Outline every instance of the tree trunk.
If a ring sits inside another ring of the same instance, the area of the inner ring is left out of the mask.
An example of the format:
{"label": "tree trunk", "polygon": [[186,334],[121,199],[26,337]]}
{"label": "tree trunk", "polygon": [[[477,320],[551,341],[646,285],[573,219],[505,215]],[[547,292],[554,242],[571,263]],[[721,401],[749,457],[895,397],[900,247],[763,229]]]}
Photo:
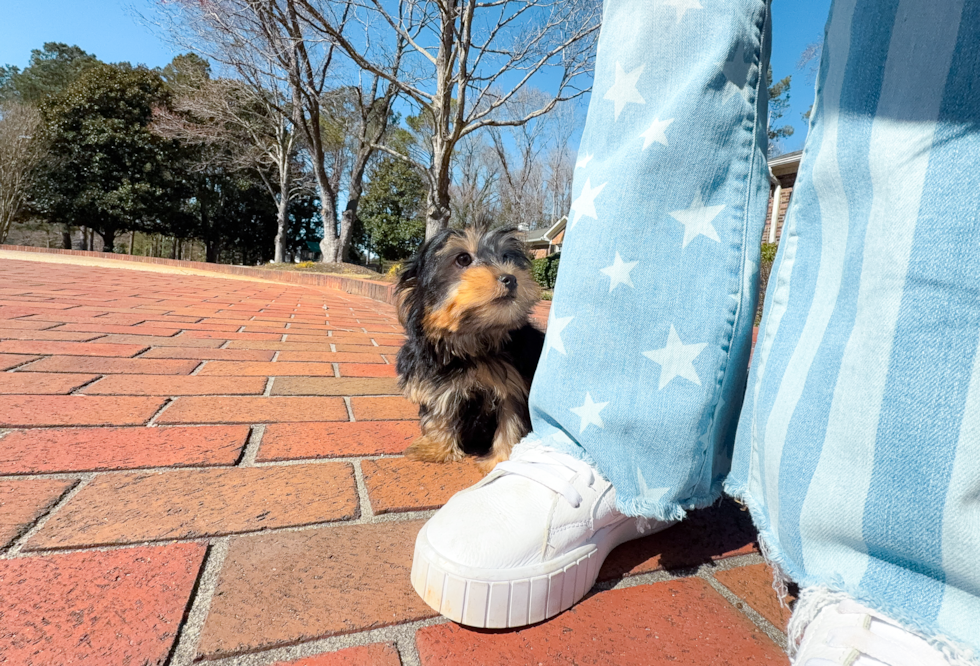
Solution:
{"label": "tree trunk", "polygon": [[277,234],[275,238],[274,263],[282,263],[285,261],[286,243],[286,237],[288,221],[288,201],[285,190],[283,191],[277,203]]}
{"label": "tree trunk", "polygon": [[62,245],[63,249],[72,250],[72,241],[71,226],[66,223],[62,232]]}
{"label": "tree trunk", "polygon": [[129,255],[134,255],[135,240],[136,232],[132,231],[130,236],[129,249]]}
{"label": "tree trunk", "polygon": [[321,263],[335,263],[340,261],[339,252],[340,254],[340,240],[334,232],[334,237],[330,238],[325,234],[324,239],[320,241]]}
{"label": "tree trunk", "polygon": [[171,255],[171,259],[175,260],[178,258],[177,253],[177,238],[175,235],[172,239]]}
{"label": "tree trunk", "polygon": [[339,261],[349,262],[351,240],[353,229],[353,225],[356,219],[356,201],[353,210],[349,207],[342,212],[341,226],[339,242]]}
{"label": "tree trunk", "polygon": [[426,240],[430,239],[441,231],[448,228],[451,215],[448,192],[444,194],[430,191],[427,197],[426,234]]}
{"label": "tree trunk", "polygon": [[211,263],[217,263],[217,247],[216,243],[209,239],[205,239],[206,258],[206,262]]}
{"label": "tree trunk", "polygon": [[[104,244],[103,248],[103,252],[111,253],[114,252],[115,228],[107,228],[104,232],[100,232],[100,235],[103,239]],[[93,229],[92,244],[92,250],[94,250],[94,231]]]}
{"label": "tree trunk", "polygon": [[426,225],[426,241],[441,231],[449,227],[451,215],[449,191],[450,187],[451,171],[450,166],[452,147],[449,141],[437,136],[433,140],[433,159],[430,171],[431,179],[427,198]]}

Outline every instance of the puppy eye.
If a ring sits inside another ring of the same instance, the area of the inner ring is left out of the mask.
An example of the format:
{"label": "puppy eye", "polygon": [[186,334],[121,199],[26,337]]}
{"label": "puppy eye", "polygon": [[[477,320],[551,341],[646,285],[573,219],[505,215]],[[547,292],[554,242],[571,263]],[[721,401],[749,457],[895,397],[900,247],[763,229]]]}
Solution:
{"label": "puppy eye", "polygon": [[469,266],[472,262],[472,258],[470,254],[466,253],[460,253],[455,259],[455,263],[458,267],[463,268]]}

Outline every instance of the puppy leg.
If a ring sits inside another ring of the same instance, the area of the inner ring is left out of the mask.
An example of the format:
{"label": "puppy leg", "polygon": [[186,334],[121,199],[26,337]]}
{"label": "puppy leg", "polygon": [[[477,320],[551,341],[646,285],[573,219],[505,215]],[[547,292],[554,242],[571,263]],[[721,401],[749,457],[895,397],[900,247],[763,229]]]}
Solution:
{"label": "puppy leg", "polygon": [[463,459],[464,455],[458,441],[458,434],[452,426],[449,419],[443,415],[423,410],[420,425],[423,434],[411,444],[405,452],[405,456],[411,459],[428,462],[435,462],[458,461]]}
{"label": "puppy leg", "polygon": [[494,437],[492,449],[489,454],[478,459],[476,465],[485,474],[489,473],[497,463],[508,460],[512,449],[527,433],[530,427],[526,401],[526,396],[514,396],[503,402],[497,412],[498,424]]}

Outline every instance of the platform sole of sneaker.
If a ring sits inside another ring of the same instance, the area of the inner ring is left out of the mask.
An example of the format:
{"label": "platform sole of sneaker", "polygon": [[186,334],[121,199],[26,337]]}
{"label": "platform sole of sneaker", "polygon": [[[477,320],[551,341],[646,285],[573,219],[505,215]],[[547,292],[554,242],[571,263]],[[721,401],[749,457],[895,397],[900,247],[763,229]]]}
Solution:
{"label": "platform sole of sneaker", "polygon": [[628,520],[597,532],[592,541],[556,559],[536,565],[513,569],[498,570],[462,566],[437,554],[429,544],[425,525],[417,538],[411,577],[413,587],[426,603],[446,617],[463,625],[481,628],[514,628],[536,623],[552,617],[569,608],[585,596],[595,583],[600,567],[610,551],[621,543],[641,536],[634,520]]}

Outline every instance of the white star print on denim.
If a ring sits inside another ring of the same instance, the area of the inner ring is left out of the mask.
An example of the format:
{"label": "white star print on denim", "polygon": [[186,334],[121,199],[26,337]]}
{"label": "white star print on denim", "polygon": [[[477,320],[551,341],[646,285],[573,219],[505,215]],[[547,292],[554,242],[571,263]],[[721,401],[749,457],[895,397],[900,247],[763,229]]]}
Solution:
{"label": "white star print on denim", "polygon": [[698,385],[702,383],[692,363],[708,344],[698,343],[687,345],[683,344],[673,325],[671,325],[665,347],[661,349],[643,352],[643,356],[661,365],[661,370],[658,389],[662,389],[676,377],[680,377]]}
{"label": "white star print on denim", "polygon": [[686,248],[690,242],[700,235],[705,236],[716,242],[720,242],[720,238],[711,223],[725,207],[724,205],[704,206],[701,195],[698,191],[689,209],[673,211],[668,214],[684,226],[684,235],[682,247]]}
{"label": "white star print on denim", "polygon": [[666,128],[674,122],[674,119],[669,119],[662,121],[655,117],[649,128],[640,134],[640,137],[644,138],[643,149],[645,149],[655,142],[665,146],[669,145],[665,132]]}
{"label": "white star print on denim", "polygon": [[[767,156],[768,3],[764,0],[606,0],[593,95],[579,149],[588,166],[574,171],[575,206],[570,213],[553,301],[557,314],[576,317],[553,341],[569,352],[539,364],[529,401],[534,437],[593,464],[615,486],[617,507],[625,514],[672,520],[716,501],[723,487],[747,505],[769,552],[791,578],[804,585],[834,585],[871,606],[890,611],[931,636],[951,636],[980,650],[980,576],[975,496],[980,467],[980,305],[972,285],[980,284],[980,254],[963,250],[980,232],[980,71],[980,4],[967,2],[834,0],[822,53],[812,119],[785,220],[749,374],[763,232],[770,190]],[[591,415],[602,402],[601,429],[571,409]]]}
{"label": "white star print on denim", "polygon": [[573,229],[581,217],[589,217],[597,220],[597,214],[594,201],[608,183],[604,183],[592,189],[590,180],[587,178],[582,190],[571,206],[571,210],[574,214],[569,226]]}
{"label": "white star print on denim", "polygon": [[686,12],[690,10],[704,9],[698,0],[664,0],[663,5],[666,6],[673,7],[676,11],[676,20],[677,24],[680,24]]}
{"label": "white star print on denim", "polygon": [[585,155],[576,161],[575,167],[576,169],[581,168],[586,168],[589,162],[593,159],[594,155],[593,154]]}
{"label": "white star print on denim", "polygon": [[615,82],[606,93],[602,99],[614,101],[614,114],[617,121],[626,104],[630,103],[644,105],[646,102],[637,89],[637,82],[644,69],[642,65],[626,73],[618,61],[616,65]]}
{"label": "white star print on denim", "polygon": [[587,391],[583,405],[569,409],[581,418],[580,433],[584,432],[588,426],[593,425],[599,428],[604,428],[604,424],[599,414],[610,402],[595,403],[590,395]]}
{"label": "white star print on denim", "polygon": [[555,317],[555,309],[553,306],[549,313],[549,319],[542,359],[546,360],[550,350],[553,349],[562,354],[567,355],[561,336],[562,332],[574,318],[572,316],[560,318]]}
{"label": "white star print on denim", "polygon": [[600,272],[610,277],[610,285],[609,290],[610,294],[619,284],[624,284],[632,288],[634,286],[630,277],[630,273],[639,263],[638,261],[628,262],[623,261],[618,251],[616,251],[613,265],[600,269]]}

